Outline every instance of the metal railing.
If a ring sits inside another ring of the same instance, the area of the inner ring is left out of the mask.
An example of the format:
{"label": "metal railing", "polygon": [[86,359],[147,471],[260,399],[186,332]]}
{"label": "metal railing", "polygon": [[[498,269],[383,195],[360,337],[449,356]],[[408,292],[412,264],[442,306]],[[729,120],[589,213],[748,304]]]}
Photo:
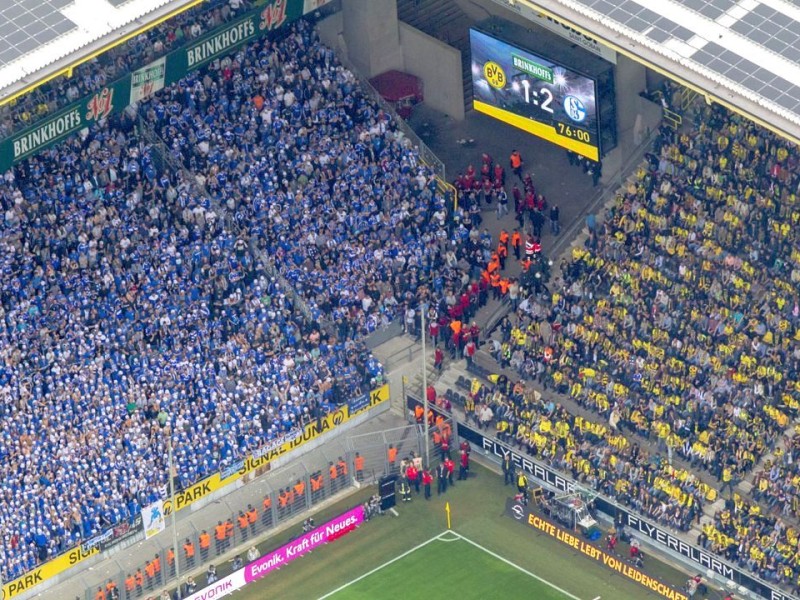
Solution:
{"label": "metal railing", "polygon": [[350,60],[342,52],[335,52],[341,63],[353,73],[361,86],[378,105],[386,112],[392,115],[400,130],[411,145],[417,147],[420,160],[432,169],[436,177],[447,182],[445,165],[414,131],[406,121],[398,115],[394,107],[384,99],[367,78],[361,76],[358,70]]}
{"label": "metal railing", "polygon": [[[166,530],[139,544],[123,558],[112,559],[67,581],[56,590],[63,597],[95,600],[99,588],[105,589],[111,581],[118,587],[121,600],[135,600],[154,597],[164,589],[174,589],[177,584],[195,580],[198,590],[206,586],[208,567],[213,564],[220,578],[230,573],[237,555],[247,565],[247,551],[254,546],[259,556],[275,545],[274,540],[263,543],[264,536],[288,529],[299,534],[302,521],[315,509],[344,495],[355,486],[376,484],[381,476],[399,473],[400,461],[412,454],[422,455],[424,447],[423,429],[415,424],[381,431],[339,438],[316,449],[298,461],[269,473],[252,473],[252,480],[232,494],[194,514],[192,518],[178,521],[178,574],[168,559],[172,546],[171,517],[167,517]],[[215,528],[231,524],[226,535],[218,536]],[[207,548],[201,548],[200,538],[204,533],[210,537]],[[389,462],[389,448],[396,450],[396,461]],[[152,565],[156,557],[160,563],[158,574],[154,573]],[[190,543],[193,549],[193,557],[189,557],[184,548]],[[431,444],[431,451],[440,452],[439,447]],[[433,428],[432,437],[439,431]],[[247,519],[248,513],[256,517]]]}

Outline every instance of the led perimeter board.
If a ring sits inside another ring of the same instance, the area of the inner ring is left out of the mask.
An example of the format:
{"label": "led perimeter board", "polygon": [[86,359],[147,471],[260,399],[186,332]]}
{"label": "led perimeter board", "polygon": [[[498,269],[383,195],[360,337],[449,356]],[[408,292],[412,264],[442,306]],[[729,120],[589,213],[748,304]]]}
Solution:
{"label": "led perimeter board", "polygon": [[544,56],[527,51],[475,29],[470,29],[470,38],[472,62],[473,104],[474,109],[595,161],[601,157],[596,80],[564,66]]}

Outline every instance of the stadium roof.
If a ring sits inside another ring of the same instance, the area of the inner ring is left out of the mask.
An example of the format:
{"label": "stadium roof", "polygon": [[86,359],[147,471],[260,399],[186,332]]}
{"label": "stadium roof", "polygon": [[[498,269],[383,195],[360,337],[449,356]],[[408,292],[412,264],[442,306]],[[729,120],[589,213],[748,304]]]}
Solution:
{"label": "stadium roof", "polygon": [[705,94],[707,98],[723,104],[800,143],[800,0],[622,0],[493,0],[523,15],[528,11],[542,13],[566,23],[623,53]]}
{"label": "stadium roof", "polygon": [[0,105],[108,49],[129,39],[170,17],[204,0],[5,0],[0,3]]}

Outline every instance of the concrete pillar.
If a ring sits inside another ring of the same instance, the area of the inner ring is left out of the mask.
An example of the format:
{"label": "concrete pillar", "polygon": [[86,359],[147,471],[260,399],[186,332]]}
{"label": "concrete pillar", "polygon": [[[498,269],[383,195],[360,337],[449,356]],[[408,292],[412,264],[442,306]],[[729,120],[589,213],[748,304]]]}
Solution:
{"label": "concrete pillar", "polygon": [[403,70],[404,66],[403,54],[400,44],[396,0],[343,0],[342,6],[344,38],[350,59],[363,75],[371,77],[392,69]]}

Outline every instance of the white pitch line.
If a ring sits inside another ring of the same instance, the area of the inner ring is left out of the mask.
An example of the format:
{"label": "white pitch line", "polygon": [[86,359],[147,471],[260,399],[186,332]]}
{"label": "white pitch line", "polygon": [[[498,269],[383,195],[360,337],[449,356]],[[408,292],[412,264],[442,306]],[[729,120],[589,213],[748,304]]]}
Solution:
{"label": "white pitch line", "polygon": [[319,598],[319,600],[324,600],[330,597],[388,566],[402,559],[429,544],[437,540],[442,534],[439,534],[399,555],[377,567],[324,595]]}
{"label": "white pitch line", "polygon": [[[580,598],[516,564],[511,561],[454,531],[448,530],[437,535],[369,571],[328,593],[320,597],[318,600],[324,600],[353,585],[375,573],[435,541],[440,541],[449,542],[462,540],[470,544],[525,574],[545,584],[573,600],[581,600]],[[455,539],[445,539],[446,535],[455,535]],[[593,600],[600,600],[599,596]]]}
{"label": "white pitch line", "polygon": [[541,582],[560,592],[573,600],[581,600],[580,598],[561,588],[531,572],[475,542],[456,532],[451,532],[455,535],[497,559]]}
{"label": "white pitch line", "polygon": [[597,597],[592,600],[601,600],[601,598],[602,597],[598,596]]}

